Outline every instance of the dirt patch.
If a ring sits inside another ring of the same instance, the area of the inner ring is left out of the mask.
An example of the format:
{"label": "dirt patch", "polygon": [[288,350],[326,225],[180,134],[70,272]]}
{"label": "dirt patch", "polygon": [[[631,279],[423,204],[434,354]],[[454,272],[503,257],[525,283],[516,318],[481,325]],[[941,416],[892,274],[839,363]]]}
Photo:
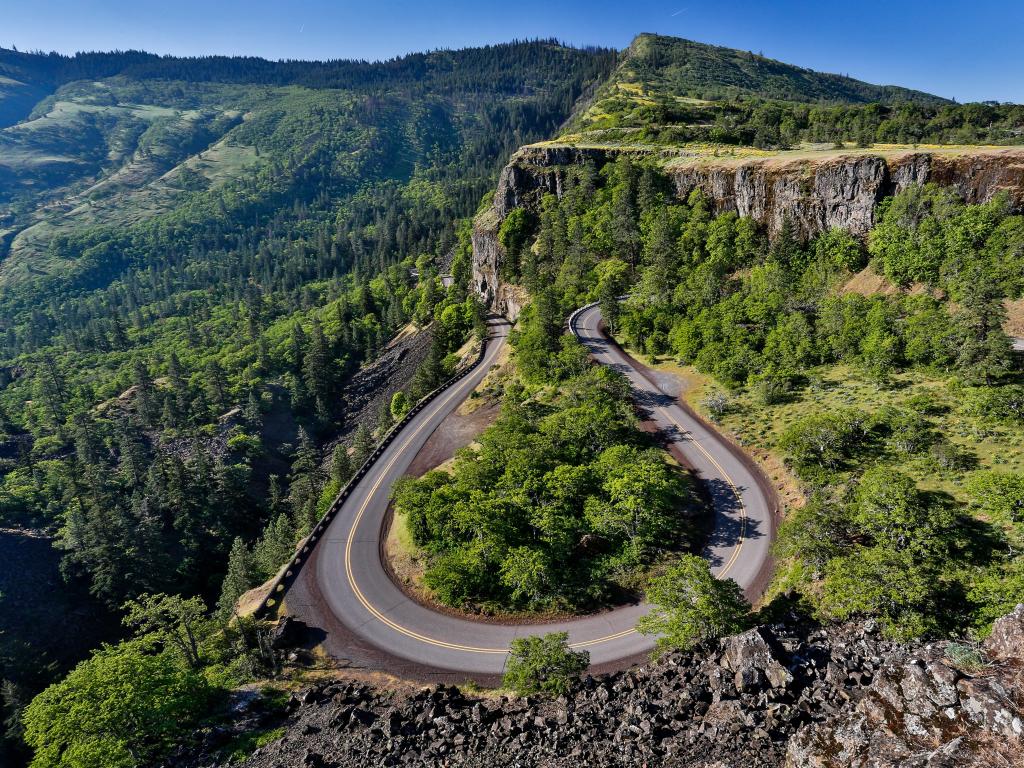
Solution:
{"label": "dirt patch", "polygon": [[405,592],[415,593],[420,602],[429,601],[429,596],[422,582],[426,567],[417,552],[405,522],[404,516],[396,516],[392,513],[385,543],[385,554],[392,579],[399,583]]}
{"label": "dirt patch", "polygon": [[447,417],[432,434],[416,456],[409,468],[407,475],[418,477],[433,469],[438,467],[453,457],[458,450],[468,445],[498,418],[500,408],[497,401],[478,397],[474,399],[480,403],[475,409],[468,413],[460,413],[458,409]]}
{"label": "dirt patch", "polygon": [[1018,338],[1024,338],[1024,299],[1019,299],[1006,302],[1007,318],[1004,329],[1008,335]]}
{"label": "dirt patch", "polygon": [[511,373],[510,357],[512,345],[506,344],[501,349],[491,368],[471,395],[457,408],[456,413],[465,416],[470,414],[479,408],[497,401],[500,396],[502,383]]}
{"label": "dirt patch", "polygon": [[908,294],[913,295],[921,295],[929,293],[938,296],[938,292],[933,292],[925,285],[921,283],[914,283],[907,289],[902,289],[888,281],[885,277],[875,272],[871,266],[868,266],[851,277],[841,289],[843,293],[855,293],[863,296]]}

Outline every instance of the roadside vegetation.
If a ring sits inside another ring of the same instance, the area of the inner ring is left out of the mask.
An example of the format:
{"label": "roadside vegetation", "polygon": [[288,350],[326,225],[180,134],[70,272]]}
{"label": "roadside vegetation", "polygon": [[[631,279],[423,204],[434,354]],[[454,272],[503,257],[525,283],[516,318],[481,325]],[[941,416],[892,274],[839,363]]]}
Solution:
{"label": "roadside vegetation", "polygon": [[[536,307],[557,306],[562,313],[596,298],[615,335],[635,350],[690,366],[708,380],[703,404],[710,417],[733,429],[745,443],[772,452],[785,462],[809,503],[789,512],[778,542],[780,565],[774,594],[786,593],[823,618],[878,617],[888,634],[896,637],[983,634],[991,621],[1019,601],[1021,580],[1019,491],[1024,432],[1021,365],[1003,329],[1006,301],[1024,294],[1024,217],[1012,213],[1005,199],[967,206],[950,191],[931,186],[911,188],[883,204],[865,245],[837,230],[803,243],[788,221],[771,241],[752,222],[727,213],[715,215],[699,192],[680,202],[656,167],[622,157],[602,167],[567,168],[564,195],[545,197],[535,213],[524,211],[507,217],[498,236],[507,250],[506,277],[531,289]],[[886,294],[862,295],[844,289],[868,265],[893,286]],[[528,340],[519,354],[525,372],[557,353],[557,343],[539,344]],[[660,603],[678,597],[666,589]]]}
{"label": "roadside vegetation", "polygon": [[562,326],[536,308],[527,312],[523,330],[513,338],[522,377],[505,383],[500,419],[479,437],[476,446],[460,452],[450,471],[433,471],[418,479],[405,479],[395,490],[395,510],[427,564],[423,580],[434,597],[446,605],[482,610],[576,610],[606,604],[642,587],[647,569],[670,553],[694,544],[696,529],[692,519],[699,507],[689,478],[638,430],[626,379],[609,369],[591,367],[584,347],[565,336],[545,368],[531,369],[522,357],[539,334],[549,334],[556,343]]}
{"label": "roadside vegetation", "polygon": [[562,632],[514,639],[512,643],[502,685],[522,696],[541,693],[556,696],[569,693],[589,666],[589,654],[586,650],[576,651],[569,646],[567,633]]}

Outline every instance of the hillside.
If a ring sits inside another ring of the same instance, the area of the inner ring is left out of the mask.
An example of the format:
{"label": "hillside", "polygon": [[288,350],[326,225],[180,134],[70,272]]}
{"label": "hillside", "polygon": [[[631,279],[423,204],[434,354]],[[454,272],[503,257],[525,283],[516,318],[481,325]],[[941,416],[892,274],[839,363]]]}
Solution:
{"label": "hillside", "polygon": [[[429,349],[387,386],[415,399],[447,377],[477,313],[465,294],[469,238],[463,221],[474,212],[510,153],[523,142],[550,136],[611,69],[615,53],[539,41],[409,56],[387,62],[270,62],[249,58],[174,59],[135,52],[65,56],[0,52],[4,117],[0,145],[0,526],[43,531],[53,541],[61,572],[84,597],[82,615],[102,615],[143,592],[166,592],[217,601],[234,540],[247,552],[246,589],[274,573],[372,444],[371,424],[385,430],[392,417],[387,408],[356,425],[362,404],[346,384],[409,322],[432,329],[422,337]],[[26,699],[89,648],[66,648],[57,667],[29,677],[24,649],[36,644],[31,626],[19,624],[0,640],[0,676],[12,682],[1,694],[6,708]],[[350,434],[331,460],[319,447]],[[443,270],[459,277],[448,291],[438,276]]]}
{"label": "hillside", "polygon": [[579,146],[677,148],[706,155],[745,146],[768,150],[849,143],[864,147],[877,143],[897,144],[1006,144],[1024,141],[1024,109],[1016,105],[958,104],[933,95],[894,86],[878,86],[843,76],[823,73],[779,62],[748,52],[712,46],[683,39],[645,34],[637,37],[593,100],[582,107],[558,139]]}
{"label": "hillside", "polygon": [[752,97],[767,99],[813,103],[912,103],[932,105],[951,103],[949,99],[897,86],[875,85],[842,75],[823,73],[774,60],[755,53],[706,44],[684,39],[644,33],[637,36],[625,53],[606,87],[607,93],[639,86],[645,91],[708,100],[739,100]]}

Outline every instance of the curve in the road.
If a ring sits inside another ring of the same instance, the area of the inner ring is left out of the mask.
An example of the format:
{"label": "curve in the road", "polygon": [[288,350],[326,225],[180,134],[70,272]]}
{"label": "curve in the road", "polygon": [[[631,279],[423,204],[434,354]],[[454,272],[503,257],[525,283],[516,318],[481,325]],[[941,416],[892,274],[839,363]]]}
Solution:
{"label": "curve in the road", "polygon": [[[509,326],[505,320],[491,320],[491,338],[481,365],[430,403],[406,425],[351,492],[319,543],[315,577],[324,605],[358,640],[395,656],[429,668],[451,670],[469,674],[490,675],[502,672],[510,643],[519,636],[566,630],[574,647],[590,650],[592,664],[603,666],[644,653],[653,647],[653,639],[635,633],[636,621],[649,610],[645,604],[626,605],[602,613],[543,624],[496,624],[439,613],[409,597],[394,583],[382,561],[383,531],[392,485],[405,474],[418,452],[439,424],[470,394],[494,363],[505,342]],[[759,590],[768,556],[772,528],[773,494],[751,462],[706,424],[659,389],[643,368],[602,334],[599,307],[589,306],[572,315],[570,327],[598,362],[622,371],[629,379],[640,407],[668,437],[672,450],[706,482],[715,509],[716,524],[705,554],[717,575],[733,577],[748,593]]]}

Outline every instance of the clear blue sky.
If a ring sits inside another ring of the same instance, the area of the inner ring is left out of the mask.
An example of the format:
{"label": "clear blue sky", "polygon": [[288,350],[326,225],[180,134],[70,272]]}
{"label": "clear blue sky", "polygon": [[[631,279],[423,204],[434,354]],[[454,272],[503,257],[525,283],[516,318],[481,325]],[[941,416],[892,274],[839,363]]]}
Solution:
{"label": "clear blue sky", "polygon": [[256,55],[272,58],[387,58],[412,51],[463,47],[518,38],[557,37],[571,43],[625,47],[637,32],[652,31],[750,50],[802,66],[916,88],[964,101],[989,99],[1024,102],[1024,3],[1019,0],[956,2],[952,0],[900,0],[829,3],[822,0],[752,0],[714,1],[584,0],[506,0],[500,3],[460,0],[159,0],[5,0],[0,5],[0,45],[67,52],[132,48],[184,55],[215,53]]}

